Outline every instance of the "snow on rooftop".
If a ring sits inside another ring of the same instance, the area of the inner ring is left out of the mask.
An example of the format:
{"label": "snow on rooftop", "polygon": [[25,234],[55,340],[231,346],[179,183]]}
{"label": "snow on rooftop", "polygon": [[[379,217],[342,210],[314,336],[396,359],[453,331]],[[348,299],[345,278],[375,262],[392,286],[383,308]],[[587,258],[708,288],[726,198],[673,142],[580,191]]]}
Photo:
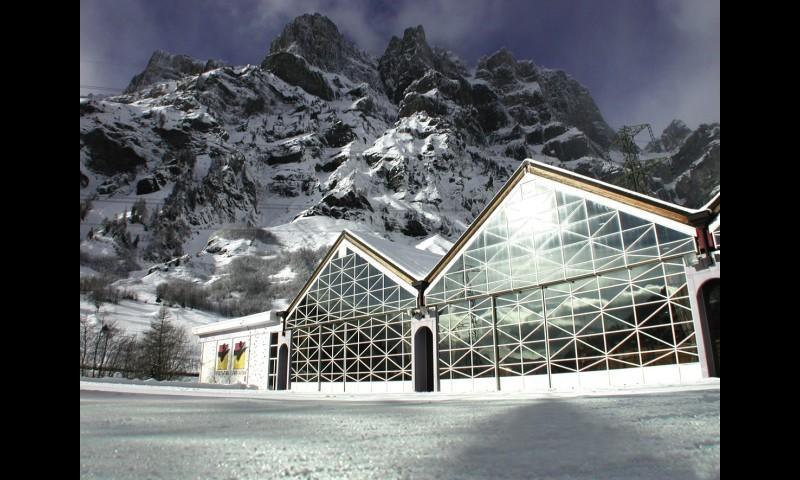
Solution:
{"label": "snow on rooftop", "polygon": [[443,256],[453,247],[453,243],[438,234],[436,234],[418,243],[414,248],[424,251]]}
{"label": "snow on rooftop", "polygon": [[349,230],[344,230],[350,235],[356,238],[382,255],[413,277],[418,280],[423,280],[443,256],[433,253],[387,240],[373,235],[362,233],[357,234]]}
{"label": "snow on rooftop", "polygon": [[281,320],[271,311],[266,311],[247,316],[230,319],[192,328],[192,333],[201,336],[205,336],[226,331],[239,330],[243,330],[266,326],[277,325]]}

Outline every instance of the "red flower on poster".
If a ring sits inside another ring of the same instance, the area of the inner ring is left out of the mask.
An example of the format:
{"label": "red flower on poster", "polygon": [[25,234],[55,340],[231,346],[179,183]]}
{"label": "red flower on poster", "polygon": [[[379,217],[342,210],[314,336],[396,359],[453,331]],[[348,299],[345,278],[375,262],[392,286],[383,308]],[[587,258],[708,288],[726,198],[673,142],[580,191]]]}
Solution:
{"label": "red flower on poster", "polygon": [[236,343],[234,353],[237,357],[241,356],[245,349],[246,349],[244,341],[239,341],[241,342]]}
{"label": "red flower on poster", "polygon": [[220,358],[221,358],[228,354],[229,348],[227,343],[219,346],[218,354]]}

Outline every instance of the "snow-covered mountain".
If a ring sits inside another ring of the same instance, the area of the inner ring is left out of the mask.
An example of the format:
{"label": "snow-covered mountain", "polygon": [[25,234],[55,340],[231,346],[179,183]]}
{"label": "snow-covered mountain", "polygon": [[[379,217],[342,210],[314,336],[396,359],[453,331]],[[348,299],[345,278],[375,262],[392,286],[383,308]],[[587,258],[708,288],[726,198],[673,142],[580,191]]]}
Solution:
{"label": "snow-covered mountain", "polygon": [[[230,66],[157,51],[122,96],[81,100],[80,148],[81,244],[82,272],[91,275],[106,268],[131,277],[117,284],[153,286],[150,275],[180,276],[208,286],[224,277],[232,256],[272,257],[302,247],[318,248],[330,244],[343,228],[438,251],[460,235],[524,158],[532,157],[608,181],[618,181],[621,169],[619,152],[608,153],[614,135],[588,91],[565,72],[541,67],[504,49],[482,58],[473,72],[452,52],[429,46],[422,26],[407,29],[401,38],[393,37],[381,58],[372,58],[346,39],[329,18],[317,14],[300,16],[287,25],[258,65]],[[664,199],[692,206],[702,205],[719,186],[719,124],[702,126],[692,133],[675,121],[643,155],[652,171],[651,189]],[[255,232],[243,247],[241,231]]]}

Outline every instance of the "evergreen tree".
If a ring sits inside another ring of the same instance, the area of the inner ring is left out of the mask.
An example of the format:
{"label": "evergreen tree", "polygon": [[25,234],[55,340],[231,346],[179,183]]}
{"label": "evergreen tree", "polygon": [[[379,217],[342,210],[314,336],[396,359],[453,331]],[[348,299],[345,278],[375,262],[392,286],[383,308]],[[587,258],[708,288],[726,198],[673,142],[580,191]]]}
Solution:
{"label": "evergreen tree", "polygon": [[171,380],[177,378],[191,367],[191,348],[187,332],[184,328],[173,323],[170,319],[170,312],[166,306],[162,306],[157,316],[151,323],[150,329],[143,334],[141,346],[142,360],[143,364],[141,368],[145,375],[156,380]]}

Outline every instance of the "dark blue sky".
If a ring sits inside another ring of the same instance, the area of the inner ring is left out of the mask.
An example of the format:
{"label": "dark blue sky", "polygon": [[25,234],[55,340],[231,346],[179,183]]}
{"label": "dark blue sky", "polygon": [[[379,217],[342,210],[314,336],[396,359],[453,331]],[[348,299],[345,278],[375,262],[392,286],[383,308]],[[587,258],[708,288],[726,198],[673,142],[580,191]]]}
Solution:
{"label": "dark blue sky", "polygon": [[204,0],[81,0],[81,85],[125,88],[133,75],[141,71],[155,48],[203,59],[217,58],[233,64],[259,64],[268,51],[269,43],[290,19],[303,13],[321,12],[333,20],[343,34],[372,55],[380,56],[392,35],[400,36],[406,27],[423,24],[430,44],[450,49],[473,67],[479,58],[505,46],[519,59],[531,59],[542,67],[563,69],[589,89],[606,120],[615,128],[623,124],[651,122],[657,135],[673,117],[683,119],[691,127],[720,119],[720,6],[717,0],[579,0],[561,1],[517,0],[495,1],[462,0],[350,1],[316,0],[230,1]]}

